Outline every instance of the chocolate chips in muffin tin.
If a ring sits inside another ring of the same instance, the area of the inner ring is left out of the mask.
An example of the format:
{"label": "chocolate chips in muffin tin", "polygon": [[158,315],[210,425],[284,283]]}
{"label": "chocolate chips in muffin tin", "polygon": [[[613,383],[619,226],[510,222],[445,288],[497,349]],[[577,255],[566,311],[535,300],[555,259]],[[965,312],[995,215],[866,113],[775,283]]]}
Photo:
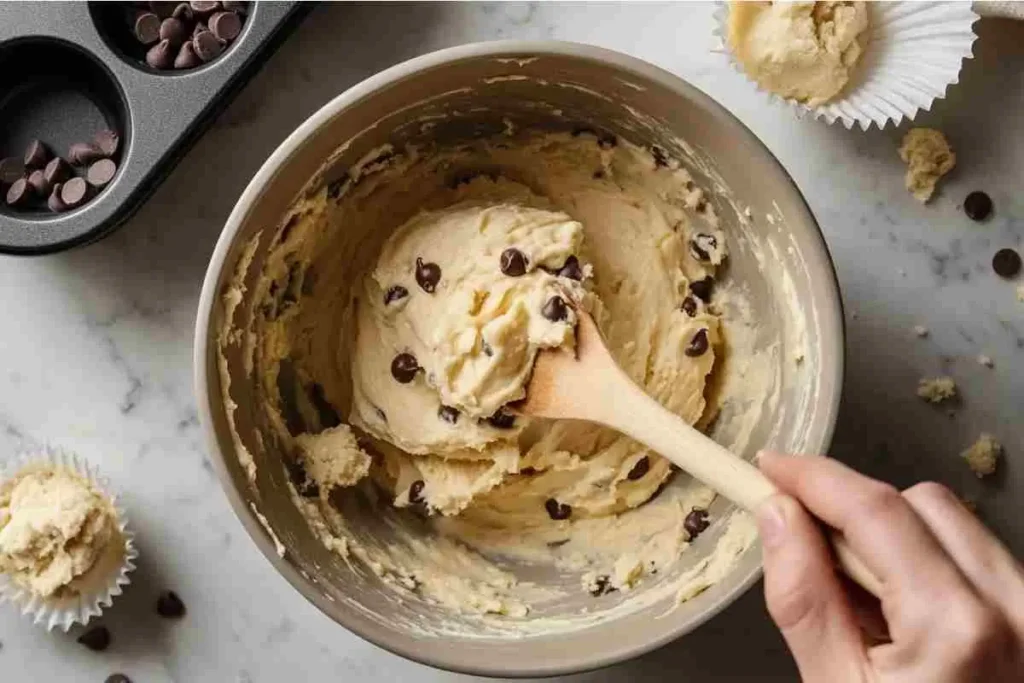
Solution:
{"label": "chocolate chips in muffin tin", "polygon": [[108,629],[104,626],[97,626],[90,629],[77,638],[77,642],[94,651],[103,651],[107,649],[111,642],[111,635]]}
{"label": "chocolate chips in muffin tin", "polygon": [[158,597],[156,605],[156,610],[159,616],[166,618],[180,618],[184,616],[186,612],[186,608],[180,597],[173,591],[168,590],[161,593]]}
{"label": "chocolate chips in muffin tin", "polygon": [[148,66],[159,71],[192,69],[215,60],[241,35],[248,10],[248,2],[193,1],[176,3],[152,2],[140,10],[137,3],[123,3],[129,7],[126,13],[133,38],[146,49],[144,60]]}

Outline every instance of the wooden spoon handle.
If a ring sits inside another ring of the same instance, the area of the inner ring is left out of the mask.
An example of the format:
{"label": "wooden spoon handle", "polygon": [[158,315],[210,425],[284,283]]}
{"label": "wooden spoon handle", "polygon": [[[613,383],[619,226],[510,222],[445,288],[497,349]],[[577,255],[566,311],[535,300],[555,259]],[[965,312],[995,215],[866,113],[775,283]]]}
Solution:
{"label": "wooden spoon handle", "polygon": [[[665,408],[635,385],[621,370],[616,367],[614,375],[602,389],[602,401],[591,403],[603,406],[591,418],[627,435],[656,451],[717,492],[749,511],[754,511],[765,499],[778,492],[777,487],[758,469],[694,428]],[[848,576],[877,597],[882,586],[841,534],[830,531],[830,539],[840,566]]]}

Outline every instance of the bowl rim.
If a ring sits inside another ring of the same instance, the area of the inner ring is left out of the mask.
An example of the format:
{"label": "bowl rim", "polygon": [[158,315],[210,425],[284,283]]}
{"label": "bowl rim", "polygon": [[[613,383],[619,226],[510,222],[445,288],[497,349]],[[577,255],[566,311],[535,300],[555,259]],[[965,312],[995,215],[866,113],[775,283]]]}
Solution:
{"label": "bowl rim", "polygon": [[[639,646],[620,646],[555,664],[522,662],[513,668],[460,663],[458,649],[424,648],[414,638],[384,629],[364,616],[350,611],[346,621],[335,613],[336,604],[323,596],[319,590],[277,551],[275,542],[235,485],[214,427],[211,382],[221,382],[216,372],[208,373],[210,354],[215,352],[216,336],[211,333],[219,280],[237,236],[260,194],[296,150],[333,118],[381,89],[438,66],[469,59],[524,55],[569,57],[597,62],[626,74],[631,73],[654,82],[682,96],[730,129],[729,133],[762,150],[792,191],[795,205],[802,214],[795,217],[812,229],[809,236],[824,257],[821,281],[815,283],[823,288],[821,326],[835,331],[833,348],[823,348],[823,357],[834,359],[831,368],[823,367],[819,441],[823,452],[830,448],[838,418],[845,367],[845,317],[835,264],[819,225],[796,182],[771,150],[735,115],[710,96],[675,73],[625,53],[589,44],[552,40],[497,40],[471,43],[437,50],[399,63],[366,78],[333,98],[301,123],[270,155],[247,185],[230,214],[213,250],[199,299],[193,350],[194,385],[201,424],[214,468],[235,515],[264,556],[297,591],[333,621],[371,643],[413,661],[453,672],[494,677],[548,677],[596,670],[646,654],[688,634],[732,604],[762,576],[760,561],[745,574],[719,600],[689,621],[667,630]],[[822,335],[822,345],[827,345],[829,335]]]}

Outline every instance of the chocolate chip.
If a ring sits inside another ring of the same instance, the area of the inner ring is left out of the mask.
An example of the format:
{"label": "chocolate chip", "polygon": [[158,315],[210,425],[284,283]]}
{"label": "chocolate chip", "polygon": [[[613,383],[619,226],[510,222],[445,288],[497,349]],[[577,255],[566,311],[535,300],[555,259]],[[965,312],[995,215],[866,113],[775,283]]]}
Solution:
{"label": "chocolate chip", "polygon": [[509,429],[513,427],[515,423],[515,415],[509,413],[502,409],[500,409],[491,416],[487,418],[487,422],[495,428],[504,429]]}
{"label": "chocolate chip", "polygon": [[542,307],[542,315],[547,319],[553,322],[565,321],[568,317],[568,308],[565,302],[561,297],[556,295],[548,299]]}
{"label": "chocolate chip", "polygon": [[424,501],[422,494],[426,483],[422,480],[415,480],[410,487],[408,495],[408,500],[410,504],[417,504]]}
{"label": "chocolate chip", "polygon": [[705,233],[698,233],[689,241],[689,247],[691,255],[697,260],[701,262],[709,262],[711,258],[710,254],[717,249],[718,245],[717,239],[714,235],[710,235]]}
{"label": "chocolate chip", "polygon": [[651,151],[656,167],[668,167],[668,159],[664,151],[660,147],[652,146]]}
{"label": "chocolate chip", "polygon": [[708,350],[709,344],[707,334],[707,329],[701,328],[694,336],[684,352],[688,357],[698,357],[702,355]]}
{"label": "chocolate chip", "polygon": [[996,274],[1007,279],[1015,277],[1020,272],[1022,264],[1022,259],[1018,252],[1010,248],[1003,248],[996,252],[992,260],[992,267]]}
{"label": "chocolate chip", "polygon": [[52,155],[50,151],[45,144],[38,140],[33,140],[28,146],[24,155],[24,164],[27,169],[40,169],[46,165]]}
{"label": "chocolate chip", "polygon": [[220,2],[213,0],[192,0],[189,4],[194,12],[198,14],[206,14],[215,11],[220,8]]}
{"label": "chocolate chip", "polygon": [[577,281],[582,281],[584,274],[578,259],[575,255],[570,255],[566,260],[562,267],[558,270],[557,275],[560,277],[565,277]]}
{"label": "chocolate chip", "polygon": [[116,131],[109,129],[105,129],[98,132],[93,138],[93,142],[107,158],[113,158],[118,153],[120,145],[120,135]]}
{"label": "chocolate chip", "polygon": [[62,185],[60,198],[68,208],[73,208],[79,206],[88,198],[89,192],[89,187],[85,180],[79,177],[74,177]]}
{"label": "chocolate chip", "polygon": [[610,577],[606,575],[596,577],[594,585],[590,592],[592,596],[597,597],[613,592],[616,590],[610,583]]}
{"label": "chocolate chip", "polygon": [[186,2],[181,2],[174,9],[171,16],[186,24],[190,24],[194,19],[194,13],[190,5]]}
{"label": "chocolate chip", "polygon": [[10,185],[25,175],[25,169],[23,160],[13,157],[0,159],[0,185]]}
{"label": "chocolate chip", "polygon": [[689,535],[689,540],[692,541],[701,533],[708,528],[710,524],[708,520],[708,511],[701,508],[694,507],[687,515],[684,521],[684,528]]}
{"label": "chocolate chip", "polygon": [[59,157],[53,157],[46,165],[43,171],[44,176],[51,185],[64,182],[71,174],[71,170],[66,161]]}
{"label": "chocolate chip", "polygon": [[283,458],[289,478],[299,495],[308,498],[314,498],[319,497],[320,492],[319,487],[316,482],[309,477],[307,471],[302,463],[299,459],[292,457]]}
{"label": "chocolate chip", "polygon": [[424,262],[419,256],[416,260],[415,278],[419,286],[427,293],[434,293],[441,278],[441,269],[436,263],[428,262]]}
{"label": "chocolate chip", "polygon": [[481,348],[486,357],[492,357],[494,354],[493,348],[491,346],[486,340],[481,340]]}
{"label": "chocolate chip", "polygon": [[704,278],[690,283],[689,288],[691,293],[706,303],[710,301],[713,289],[714,281],[710,275]]}
{"label": "chocolate chip", "polygon": [[6,200],[7,204],[12,207],[22,207],[30,202],[34,194],[34,190],[26,178],[19,178],[7,189]]}
{"label": "chocolate chip", "polygon": [[204,62],[209,62],[217,58],[223,50],[222,44],[210,30],[201,31],[193,36],[192,42],[196,55]]}
{"label": "chocolate chip", "polygon": [[43,170],[37,169],[30,174],[27,179],[28,184],[32,187],[34,194],[38,197],[43,197],[48,196],[52,188],[52,184],[47,181]]}
{"label": "chocolate chip", "polygon": [[109,676],[105,679],[104,683],[133,683],[126,675],[119,673],[114,673]]}
{"label": "chocolate chip", "polygon": [[51,193],[47,200],[47,205],[50,210],[55,213],[60,213],[68,209],[67,205],[62,200],[60,195],[62,187],[62,183],[55,183]]}
{"label": "chocolate chip", "polygon": [[161,22],[159,36],[161,40],[169,40],[172,47],[177,47],[185,40],[189,33],[186,27],[182,21],[172,16],[165,19]]}
{"label": "chocolate chip", "polygon": [[183,602],[177,594],[173,591],[168,590],[161,593],[158,598],[156,605],[156,610],[159,616],[166,618],[180,618],[184,616],[186,612],[186,608]]}
{"label": "chocolate chip", "polygon": [[973,191],[967,195],[963,204],[963,208],[966,215],[971,219],[975,221],[983,221],[989,217],[993,208],[993,203],[990,197],[985,192],[979,191]]}
{"label": "chocolate chip", "polygon": [[97,160],[103,158],[103,153],[95,144],[80,142],[70,146],[67,158],[70,163],[77,166],[86,166]]}
{"label": "chocolate chip", "polygon": [[203,32],[208,31],[208,27],[204,21],[197,21],[193,28],[192,37],[193,39],[198,35]]}
{"label": "chocolate chip", "polygon": [[648,456],[644,456],[636,462],[627,475],[627,479],[631,481],[636,481],[644,477],[649,472],[650,466],[650,461]]}
{"label": "chocolate chip", "polygon": [[111,159],[102,159],[93,163],[88,169],[86,176],[87,180],[93,187],[100,188],[105,187],[115,177],[117,170],[117,166]]}
{"label": "chocolate chip", "polygon": [[327,189],[327,197],[333,199],[337,199],[341,194],[346,184],[350,181],[350,177],[347,174],[339,178],[328,184]]}
{"label": "chocolate chip", "polygon": [[681,308],[689,317],[693,317],[697,314],[698,306],[696,299],[692,296],[687,295],[682,301]]}
{"label": "chocolate chip", "polygon": [[594,171],[592,175],[592,178],[596,180],[600,180],[604,178],[605,174],[603,170],[601,169],[597,169],[599,170]]}
{"label": "chocolate chip", "polygon": [[598,136],[598,145],[603,149],[611,149],[617,146],[617,139],[615,135],[610,133],[603,133]]}
{"label": "chocolate chip", "polygon": [[512,277],[519,277],[526,273],[528,263],[525,255],[517,249],[513,248],[508,248],[503,251],[500,257],[500,269],[503,274]]}
{"label": "chocolate chip", "polygon": [[171,44],[171,41],[167,39],[162,39],[148,50],[145,59],[146,63],[152,68],[160,70],[168,69],[172,66],[175,52]]}
{"label": "chocolate chip", "polygon": [[176,57],[173,65],[175,69],[183,70],[195,68],[203,63],[196,53],[192,41],[187,41],[182,44]]}
{"label": "chocolate chip", "polygon": [[375,411],[377,416],[381,421],[386,423],[388,420],[387,415],[384,410],[379,407],[375,407]]}
{"label": "chocolate chip", "polygon": [[532,476],[538,473],[535,467],[526,467],[521,469],[519,473],[525,476]]}
{"label": "chocolate chip", "polygon": [[572,508],[567,504],[559,503],[555,498],[549,498],[545,503],[545,507],[548,514],[551,519],[557,521],[565,520],[570,518],[572,513]]}
{"label": "chocolate chip", "polygon": [[420,369],[416,359],[412,354],[406,353],[401,353],[395,356],[391,364],[391,373],[395,380],[403,384],[411,383]]}
{"label": "chocolate chip", "polygon": [[457,423],[460,413],[455,407],[441,405],[438,410],[438,417],[443,421],[453,425]]}
{"label": "chocolate chip", "polygon": [[107,649],[111,642],[111,636],[109,630],[104,626],[97,626],[87,631],[77,638],[77,642],[94,651],[102,651]]}
{"label": "chocolate chip", "polygon": [[385,291],[384,298],[384,304],[387,305],[405,298],[409,295],[408,289],[401,285],[392,285]]}
{"label": "chocolate chip", "polygon": [[140,12],[136,15],[133,27],[133,32],[137,40],[143,45],[150,45],[157,42],[159,39],[161,20],[154,12]]}
{"label": "chocolate chip", "polygon": [[231,42],[241,33],[242,21],[237,13],[228,11],[230,12],[219,12],[211,16],[208,24],[211,31],[219,40],[226,42]]}

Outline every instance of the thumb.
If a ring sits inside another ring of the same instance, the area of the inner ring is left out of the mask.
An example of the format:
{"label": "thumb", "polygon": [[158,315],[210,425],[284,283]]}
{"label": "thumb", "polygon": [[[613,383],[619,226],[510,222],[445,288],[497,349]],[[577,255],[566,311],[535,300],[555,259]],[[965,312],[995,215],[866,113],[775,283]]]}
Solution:
{"label": "thumb", "polygon": [[768,611],[781,631],[805,681],[834,680],[860,680],[866,663],[863,640],[846,594],[835,572],[832,557],[823,534],[807,511],[794,498],[779,494],[771,497],[758,508],[757,517],[764,553],[765,595]]}

